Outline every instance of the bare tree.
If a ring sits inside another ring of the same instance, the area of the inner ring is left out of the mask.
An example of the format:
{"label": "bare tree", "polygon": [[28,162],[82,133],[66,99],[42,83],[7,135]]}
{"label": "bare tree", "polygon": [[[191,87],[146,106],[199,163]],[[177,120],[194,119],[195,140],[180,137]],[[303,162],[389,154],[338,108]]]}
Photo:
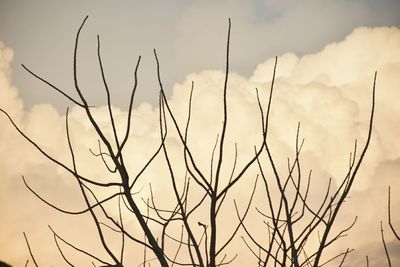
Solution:
{"label": "bare tree", "polygon": [[[134,84],[130,99],[125,133],[123,137],[118,136],[111,100],[111,96],[102,61],[99,36],[97,36],[97,53],[102,79],[107,97],[107,105],[113,134],[113,138],[108,138],[95,119],[92,109],[80,87],[77,74],[77,58],[80,35],[88,17],[86,17],[77,32],[73,57],[73,76],[75,89],[80,99],[75,99],[61,89],[23,65],[24,70],[60,93],[74,104],[82,108],[96,133],[99,139],[98,152],[90,151],[94,156],[100,158],[110,173],[116,174],[120,180],[106,183],[99,182],[93,177],[86,177],[81,174],[71,138],[69,122],[69,108],[66,112],[65,130],[72,166],[62,162],[50,155],[20,129],[6,111],[0,110],[7,117],[18,132],[49,160],[61,167],[74,177],[82,195],[87,208],[79,211],[69,211],[55,205],[48,201],[32,188],[23,175],[23,181],[28,189],[38,198],[52,208],[60,212],[73,215],[89,213],[92,218],[103,248],[109,259],[104,259],[64,239],[50,225],[49,228],[53,234],[55,243],[62,257],[68,265],[73,266],[72,260],[67,258],[60,244],[60,242],[93,259],[93,265],[123,266],[125,246],[128,239],[139,244],[145,248],[144,252],[143,265],[156,258],[161,266],[178,265],[207,266],[225,265],[233,261],[236,256],[229,258],[225,255],[221,256],[224,250],[236,234],[240,226],[239,221],[231,236],[221,246],[217,246],[217,236],[218,228],[217,219],[219,210],[229,191],[243,176],[246,171],[256,159],[258,154],[250,158],[237,175],[232,175],[227,184],[221,184],[220,179],[223,160],[227,121],[227,86],[229,74],[229,45],[231,24],[229,19],[226,60],[226,71],[223,92],[223,107],[224,119],[219,140],[217,140],[218,151],[216,169],[207,177],[199,168],[188,145],[187,138],[190,120],[192,95],[190,97],[187,123],[185,129],[181,129],[168,103],[161,79],[159,61],[155,49],[154,52],[160,89],[159,108],[160,145],[138,173],[132,174],[128,172],[124,158],[124,147],[128,141],[130,132],[134,98],[137,86],[137,73],[141,59],[139,55],[134,73]],[[161,151],[164,156],[165,162],[168,167],[174,195],[176,199],[176,206],[172,209],[160,209],[155,202],[150,184],[151,200],[134,199],[134,192],[138,191],[137,182],[145,171]],[[184,157],[187,174],[182,185],[178,185],[177,175],[172,165],[165,140],[168,134],[167,115],[173,122],[173,127],[177,132],[184,148]],[[128,210],[135,217],[141,228],[142,234],[130,232],[124,225],[124,217],[122,209]],[[209,211],[209,223],[195,222],[191,218],[194,212],[206,204]],[[118,253],[110,244],[104,232],[109,228],[122,236]],[[192,184],[203,190],[203,196],[192,206],[188,201]],[[104,206],[116,200],[120,215],[115,219]],[[99,188],[113,189],[114,193],[100,200],[94,191]],[[173,242],[177,245],[175,253],[169,255],[165,244]],[[24,235],[34,265],[38,265],[33,254],[26,235]],[[178,254],[182,251],[185,246],[186,256],[182,262],[178,258]],[[175,235],[177,229],[182,229],[177,237],[169,233],[171,226]],[[148,208],[142,211],[139,207],[143,200]],[[147,251],[151,251],[153,256],[148,257]],[[214,163],[214,149],[211,165]]]}
{"label": "bare tree", "polygon": [[[356,158],[357,142],[350,158],[348,172],[337,189],[331,193],[331,180],[327,187],[325,196],[319,208],[315,209],[308,204],[307,198],[311,181],[311,170],[305,182],[301,172],[300,154],[303,143],[299,141],[299,123],[296,139],[296,151],[293,163],[288,161],[288,175],[282,176],[277,170],[268,141],[269,117],[271,107],[277,62],[276,58],[267,107],[263,107],[257,93],[262,129],[258,146],[254,146],[254,155],[248,158],[242,166],[237,166],[237,149],[235,145],[234,164],[227,180],[222,173],[227,155],[226,146],[229,107],[227,99],[229,72],[229,56],[231,24],[229,19],[226,53],[225,76],[223,91],[223,123],[210,158],[210,171],[201,170],[188,141],[192,110],[192,99],[195,82],[192,82],[185,125],[180,125],[172,108],[168,102],[161,78],[161,68],[156,49],[154,53],[159,85],[159,126],[160,142],[152,155],[137,173],[129,173],[127,166],[125,147],[130,138],[134,100],[138,82],[137,74],[141,58],[138,58],[134,72],[134,84],[130,96],[126,128],[123,135],[119,135],[112,106],[111,95],[103,65],[101,54],[100,37],[97,35],[97,55],[103,84],[106,92],[108,113],[113,137],[108,137],[95,118],[92,106],[88,102],[80,86],[77,73],[77,59],[80,35],[86,22],[87,16],[77,31],[73,56],[73,76],[75,90],[79,98],[75,99],[57,86],[40,76],[24,65],[26,71],[61,94],[75,105],[83,109],[98,138],[98,149],[90,151],[94,157],[99,158],[110,173],[114,174],[117,179],[101,183],[94,177],[87,177],[82,174],[72,141],[68,108],[65,117],[66,141],[68,145],[71,164],[62,162],[52,156],[21,130],[5,110],[0,110],[10,121],[17,131],[45,157],[71,175],[76,182],[87,208],[71,212],[48,201],[31,187],[23,175],[23,181],[28,189],[39,199],[55,210],[70,215],[90,214],[103,250],[108,257],[104,258],[67,240],[49,226],[60,254],[68,266],[74,266],[73,260],[67,257],[62,248],[66,246],[91,259],[94,266],[124,266],[126,258],[125,254],[127,243],[135,243],[144,248],[141,262],[144,266],[156,261],[162,266],[216,266],[227,265],[234,261],[237,255],[226,251],[229,244],[236,239],[241,227],[248,236],[242,239],[257,258],[260,266],[266,266],[272,262],[276,265],[287,266],[320,266],[323,252],[335,241],[347,233],[354,223],[333,236],[329,234],[350,191],[370,142],[374,111],[376,73],[374,80],[372,107],[367,141],[362,150],[360,157]],[[149,183],[151,197],[145,200],[136,195],[139,180],[157,157],[161,157],[167,168],[173,197],[175,202],[172,208],[162,208]],[[218,220],[228,195],[254,164],[258,165],[258,175],[255,175],[253,189],[246,200],[239,200],[247,207],[241,213],[235,200],[235,205],[238,219],[232,232],[225,238],[220,237],[221,220]],[[268,214],[258,210],[265,220],[267,232],[270,236],[268,244],[259,243],[244,221],[251,208],[257,185],[257,176],[261,176],[267,199]],[[166,141],[173,130],[178,136],[183,153],[183,162],[186,173],[182,180],[171,159],[171,152]],[[321,233],[319,246],[313,252],[307,251],[307,240]],[[140,227],[140,232],[130,230],[125,224],[127,213],[135,219]],[[110,230],[121,239],[117,247],[111,244],[109,236],[104,233]],[[199,221],[195,214],[202,210],[207,210],[207,221]],[[102,199],[95,193],[101,187],[112,193]],[[27,238],[24,234],[33,264],[39,267]],[[268,162],[273,171],[273,176],[268,178],[265,172],[265,162]],[[276,186],[279,197],[276,203],[272,198],[272,182]],[[117,206],[118,216],[111,215],[106,205]],[[344,259],[351,249],[340,254]],[[290,196],[289,189],[296,193]],[[263,161],[262,156],[266,156],[267,160]]]}
{"label": "bare tree", "polygon": [[[268,238],[268,243],[261,243],[257,238],[260,234],[253,233],[242,223],[247,236],[243,240],[252,253],[258,260],[259,266],[268,266],[271,262],[275,265],[286,266],[322,266],[341,256],[340,267],[352,249],[348,249],[337,255],[322,262],[323,254],[332,243],[345,236],[356,222],[357,218],[346,228],[333,235],[331,233],[339,213],[347,198],[370,143],[373,123],[375,104],[375,97],[376,71],[375,73],[372,94],[372,103],[367,140],[357,160],[357,139],[355,143],[354,150],[350,155],[348,171],[336,190],[332,190],[332,179],[330,178],[323,198],[319,206],[313,207],[308,199],[312,174],[312,169],[304,178],[300,155],[305,139],[299,140],[300,122],[298,125],[295,143],[295,154],[293,160],[287,159],[287,174],[283,175],[277,168],[274,157],[268,142],[268,124],[274,84],[274,78],[272,81],[267,109],[265,113],[259,100],[259,108],[263,118],[264,139],[263,154],[256,158],[260,173],[264,184],[266,196],[266,212],[256,208],[258,213],[262,216]],[[264,163],[268,164],[272,171],[271,177],[267,177]],[[310,240],[319,240],[319,244],[315,246],[309,245]],[[238,219],[243,221],[243,217],[236,208]],[[266,160],[262,162],[262,156],[266,154]],[[272,194],[278,192],[277,197]]]}

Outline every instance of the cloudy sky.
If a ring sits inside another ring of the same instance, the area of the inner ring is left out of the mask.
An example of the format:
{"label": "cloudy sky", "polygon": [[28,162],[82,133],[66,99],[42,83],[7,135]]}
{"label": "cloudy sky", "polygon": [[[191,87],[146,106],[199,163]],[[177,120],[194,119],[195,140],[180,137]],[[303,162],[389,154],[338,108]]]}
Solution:
{"label": "cloudy sky", "polygon": [[[288,0],[218,1],[117,1],[24,1],[0,0],[0,108],[5,109],[26,132],[53,155],[68,162],[64,127],[65,107],[72,106],[71,117],[77,150],[85,163],[81,170],[101,177],[104,169],[93,167],[102,164],[91,158],[88,149],[96,146],[97,140],[79,109],[23,70],[24,64],[73,96],[72,57],[75,33],[85,16],[89,18],[82,32],[78,63],[81,84],[88,101],[95,106],[98,120],[108,128],[105,99],[96,58],[96,35],[100,34],[104,62],[111,88],[116,115],[121,125],[126,116],[127,98],[133,82],[132,74],[138,55],[142,56],[132,138],[133,153],[129,155],[134,171],[159,142],[156,104],[158,89],[155,64],[152,52],[156,47],[161,63],[162,75],[170,101],[180,120],[184,121],[191,80],[196,82],[193,107],[192,146],[200,158],[207,162],[221,122],[218,113],[222,87],[228,17],[232,19],[230,96],[231,120],[228,126],[230,139],[239,141],[239,161],[244,160],[255,144],[259,134],[254,87],[266,94],[271,78],[274,55],[279,57],[276,92],[272,114],[271,137],[277,157],[284,162],[293,149],[293,139],[298,120],[302,122],[302,133],[306,140],[304,164],[319,173],[325,182],[331,175],[337,182],[344,172],[354,139],[365,140],[374,70],[378,70],[376,119],[371,147],[339,224],[348,225],[354,216],[360,216],[357,224],[342,246],[355,248],[348,262],[348,266],[363,266],[367,253],[373,266],[386,264],[380,239],[379,222],[384,221],[385,232],[394,261],[400,253],[400,245],[393,242],[386,221],[387,186],[392,185],[393,210],[400,208],[400,139],[400,108],[397,100],[400,96],[400,1],[355,0],[351,1],[310,0],[292,1]],[[2,114],[0,120],[0,259],[21,267],[29,256],[21,232],[26,231],[35,247],[37,256],[44,265],[56,264],[62,259],[56,253],[47,224],[53,225],[66,233],[70,225],[83,224],[84,219],[60,216],[34,198],[22,184],[21,173],[26,176],[34,188],[53,201],[71,208],[78,207],[80,202],[74,198],[76,188],[70,178],[43,158],[17,134]],[[236,262],[237,266],[250,262],[239,248],[241,255]],[[164,181],[156,189],[161,197],[168,182]],[[155,165],[149,174],[159,175],[164,169]],[[179,151],[178,142],[171,142],[170,151]],[[238,196],[250,190],[245,184],[237,192]],[[81,229],[70,234],[73,238],[83,234]],[[400,229],[400,215],[393,219]],[[80,242],[90,244],[87,237]],[[54,188],[65,188],[62,193]]]}

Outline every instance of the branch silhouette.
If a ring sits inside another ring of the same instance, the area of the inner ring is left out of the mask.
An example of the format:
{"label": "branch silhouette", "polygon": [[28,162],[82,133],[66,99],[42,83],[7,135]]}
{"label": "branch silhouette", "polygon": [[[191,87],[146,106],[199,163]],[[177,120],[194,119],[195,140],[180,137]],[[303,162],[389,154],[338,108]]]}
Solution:
{"label": "branch silhouette", "polygon": [[[301,161],[301,154],[304,142],[300,137],[301,125],[299,121],[295,138],[293,159],[287,159],[287,169],[278,169],[276,154],[272,151],[269,137],[271,112],[279,57],[275,57],[270,88],[265,101],[260,99],[259,89],[256,89],[256,107],[259,113],[260,138],[257,145],[250,147],[251,155],[242,161],[238,152],[238,145],[234,141],[234,154],[228,154],[228,139],[232,133],[228,127],[232,120],[230,113],[235,107],[229,102],[230,46],[232,24],[229,18],[226,39],[225,70],[222,91],[221,113],[223,120],[211,153],[207,159],[207,168],[200,164],[200,159],[189,140],[191,128],[195,80],[191,84],[185,123],[180,125],[174,107],[168,100],[161,76],[161,64],[156,49],[153,50],[159,91],[158,102],[158,129],[157,146],[136,173],[129,170],[128,156],[138,151],[127,151],[126,146],[132,138],[135,95],[138,87],[138,72],[141,60],[139,55],[133,71],[133,83],[129,98],[129,105],[123,132],[116,119],[112,101],[112,93],[106,74],[106,65],[102,60],[101,39],[97,34],[97,61],[106,96],[107,117],[110,129],[103,127],[95,117],[96,108],[90,105],[80,85],[78,59],[80,38],[88,19],[88,15],[78,28],[73,49],[73,81],[78,100],[24,65],[21,66],[31,75],[62,95],[82,110],[95,133],[98,148],[88,150],[105,170],[104,177],[87,177],[82,174],[82,162],[78,155],[72,135],[73,130],[69,122],[69,108],[65,115],[65,131],[70,163],[65,163],[50,154],[37,142],[28,136],[5,110],[0,110],[19,134],[48,160],[65,171],[76,183],[84,208],[72,211],[50,202],[22,175],[23,182],[29,192],[52,209],[65,214],[77,216],[89,214],[102,250],[99,255],[91,249],[75,245],[49,225],[57,249],[64,262],[71,267],[77,260],[64,251],[68,249],[92,261],[93,266],[127,266],[128,250],[133,243],[143,249],[139,266],[147,266],[153,263],[162,266],[187,266],[212,267],[230,265],[238,258],[238,252],[229,249],[236,240],[243,241],[242,245],[250,251],[260,266],[323,266],[334,261],[340,261],[339,266],[343,265],[347,257],[353,250],[349,248],[332,257],[324,257],[327,249],[346,235],[356,223],[357,218],[347,227],[332,234],[339,213],[347,199],[370,144],[375,111],[376,71],[373,82],[371,107],[367,139],[358,158],[357,140],[351,153],[347,173],[335,190],[330,178],[318,207],[311,206],[309,198],[312,181],[312,169],[304,173]],[[164,180],[169,182],[168,201],[157,195],[151,181],[145,173],[156,162],[161,162],[167,170]],[[184,176],[173,157],[173,151],[168,140],[174,136],[182,153],[180,163],[184,168]],[[252,183],[252,189],[245,197],[238,199],[231,196],[241,182]],[[248,223],[252,211],[261,219],[260,225],[265,227],[265,232],[255,233]],[[226,222],[222,212],[229,210],[228,203],[235,214],[228,223],[233,227],[226,235],[222,235]],[[391,232],[400,241],[399,235],[392,223],[389,187],[388,200],[388,219]],[[259,188],[263,191],[264,206],[255,206],[254,200]],[[39,266],[25,232],[24,235],[30,257],[35,266]],[[143,197],[141,193],[144,186],[139,183],[148,183],[150,197]],[[390,260],[381,225],[382,240],[390,266]],[[311,239],[319,241],[314,250],[308,247]],[[233,155],[233,167],[228,167],[227,159]],[[107,191],[107,196],[98,194],[99,190]],[[267,237],[269,242],[260,241],[261,237]],[[116,181],[108,179],[110,174]],[[133,221],[136,227],[129,225]]]}

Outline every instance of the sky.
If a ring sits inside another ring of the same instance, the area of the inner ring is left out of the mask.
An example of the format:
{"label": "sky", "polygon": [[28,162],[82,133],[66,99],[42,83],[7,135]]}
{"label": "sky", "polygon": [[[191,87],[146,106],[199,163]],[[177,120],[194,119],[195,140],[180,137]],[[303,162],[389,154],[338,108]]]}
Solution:
{"label": "sky", "polygon": [[[230,120],[228,126],[230,144],[239,139],[239,164],[251,153],[259,134],[255,88],[259,88],[262,95],[267,93],[271,78],[274,57],[278,56],[277,82],[271,116],[271,140],[276,156],[283,164],[293,149],[293,141],[298,120],[302,123],[302,134],[306,140],[304,155],[305,169],[313,168],[319,186],[332,176],[337,183],[345,169],[355,138],[363,144],[367,127],[374,71],[378,71],[377,90],[377,108],[371,146],[338,225],[347,226],[356,215],[359,219],[347,238],[333,250],[350,246],[355,248],[348,260],[348,266],[365,266],[365,255],[369,255],[371,266],[381,266],[386,263],[380,237],[379,222],[383,221],[390,251],[394,262],[399,262],[400,246],[389,232],[386,215],[387,187],[391,185],[393,210],[400,208],[400,141],[397,137],[400,130],[400,110],[397,100],[400,96],[400,1],[265,0],[249,1],[109,1],[16,1],[0,0],[0,107],[8,112],[22,129],[54,156],[69,162],[64,125],[66,107],[71,106],[71,122],[76,149],[81,159],[83,172],[102,177],[104,173],[100,163],[89,154],[87,149],[95,147],[97,140],[82,111],[23,70],[22,63],[75,97],[72,72],[72,58],[75,33],[85,16],[90,16],[82,32],[78,57],[79,78],[85,95],[90,103],[96,106],[96,118],[109,130],[105,98],[96,57],[96,34],[101,38],[103,60],[109,81],[117,123],[121,129],[126,117],[127,101],[133,82],[133,72],[138,56],[142,56],[131,138],[129,158],[133,173],[158,144],[157,106],[158,88],[153,48],[157,49],[161,65],[161,74],[169,100],[181,123],[185,120],[191,81],[195,81],[192,128],[190,132],[191,145],[198,156],[200,164],[205,169],[221,123],[220,110],[228,19],[232,19],[231,55],[229,89]],[[76,197],[77,189],[71,178],[45,159],[17,134],[5,117],[0,115],[0,152],[0,259],[21,267],[29,256],[21,232],[26,232],[35,246],[37,257],[45,266],[62,262],[46,225],[50,224],[74,239],[83,235],[94,236],[86,219],[60,215],[44,205],[25,188],[20,177],[24,175],[35,189],[56,203],[75,208],[82,204]],[[179,142],[172,135],[169,145],[179,171]],[[158,160],[145,176],[150,180],[166,171]],[[170,185],[166,179],[154,184],[162,202]],[[239,243],[237,249],[241,255],[233,266],[242,266],[251,262]],[[233,192],[235,197],[246,197],[251,189],[246,182]],[[92,246],[91,238],[83,238],[80,243]],[[400,216],[394,216],[395,225],[400,225]],[[88,225],[78,229],[70,225]],[[227,165],[231,164],[232,158],[227,156]],[[260,192],[258,203],[263,199]]]}

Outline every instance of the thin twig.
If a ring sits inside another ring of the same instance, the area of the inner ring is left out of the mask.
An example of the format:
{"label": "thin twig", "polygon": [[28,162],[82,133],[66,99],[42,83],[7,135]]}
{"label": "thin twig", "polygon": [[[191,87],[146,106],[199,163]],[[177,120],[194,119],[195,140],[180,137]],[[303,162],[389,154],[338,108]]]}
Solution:
{"label": "thin twig", "polygon": [[[31,257],[33,262],[34,263],[36,267],[39,267],[32,252],[28,239],[25,232],[23,232],[24,237],[29,251]],[[28,262],[28,260],[26,264],[27,266]]]}

